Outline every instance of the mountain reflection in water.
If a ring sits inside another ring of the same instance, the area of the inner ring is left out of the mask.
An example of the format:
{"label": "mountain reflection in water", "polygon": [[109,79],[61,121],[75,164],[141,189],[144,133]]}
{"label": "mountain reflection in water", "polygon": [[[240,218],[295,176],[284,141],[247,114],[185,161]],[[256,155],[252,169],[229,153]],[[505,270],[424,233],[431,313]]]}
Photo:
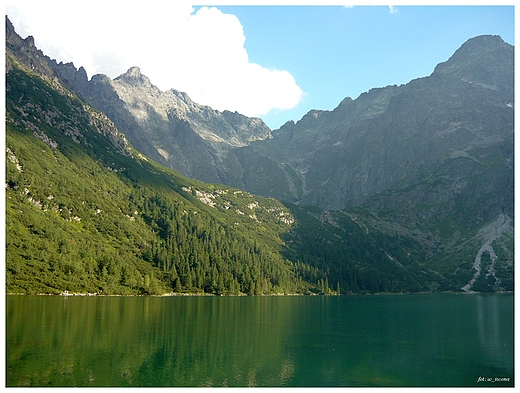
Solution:
{"label": "mountain reflection in water", "polygon": [[513,386],[513,296],[509,294],[461,295],[238,297],[91,297],[7,296],[7,386],[486,386],[486,381],[477,382],[479,377],[506,378],[492,386]]}

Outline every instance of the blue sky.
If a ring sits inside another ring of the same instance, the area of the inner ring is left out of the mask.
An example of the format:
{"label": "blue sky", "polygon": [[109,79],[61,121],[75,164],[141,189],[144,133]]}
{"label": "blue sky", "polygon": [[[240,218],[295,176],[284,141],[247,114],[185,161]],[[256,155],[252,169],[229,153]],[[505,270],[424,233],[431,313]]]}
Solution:
{"label": "blue sky", "polygon": [[90,0],[88,4],[59,0],[7,0],[6,12],[20,36],[34,35],[36,46],[52,58],[84,67],[89,77],[100,72],[114,78],[133,66],[139,66],[151,82],[163,90],[174,89],[186,92],[195,102],[211,106],[215,109],[237,111],[246,115],[260,117],[274,130],[289,120],[297,121],[311,109],[332,110],[347,96],[355,99],[362,93],[376,87],[405,84],[413,79],[430,75],[438,63],[445,61],[468,39],[481,34],[499,35],[507,42],[514,45],[514,6],[508,6],[267,6],[193,6],[189,0],[167,1],[157,0],[117,2]]}
{"label": "blue sky", "polygon": [[298,120],[311,109],[333,110],[346,95],[355,98],[374,87],[405,84],[413,79],[430,75],[438,63],[445,61],[468,39],[478,35],[487,34],[499,35],[507,42],[514,45],[514,8],[510,6],[489,7],[479,6],[440,6],[436,7],[418,6],[389,7],[385,6],[362,6],[350,8],[333,6],[271,7],[218,7],[224,12],[236,15],[244,27],[245,46],[251,61],[270,67],[289,71],[305,94],[299,105],[292,110],[276,111],[262,117],[274,130],[289,120]]}

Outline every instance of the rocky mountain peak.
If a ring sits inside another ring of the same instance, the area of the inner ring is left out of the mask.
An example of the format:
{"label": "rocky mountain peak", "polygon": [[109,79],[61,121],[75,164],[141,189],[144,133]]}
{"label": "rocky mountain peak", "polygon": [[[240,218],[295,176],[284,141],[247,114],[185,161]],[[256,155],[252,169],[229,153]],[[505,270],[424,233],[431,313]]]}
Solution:
{"label": "rocky mountain peak", "polygon": [[194,103],[186,92],[182,92],[174,89],[171,89],[170,92],[171,92],[173,96],[175,96],[186,104],[190,106],[192,106],[196,104]]}
{"label": "rocky mountain peak", "polygon": [[459,61],[463,59],[469,60],[477,58],[487,52],[493,52],[497,49],[509,46],[509,45],[505,43],[501,37],[497,35],[483,35],[474,37],[467,40],[451,57],[447,62],[454,61]]}
{"label": "rocky mountain peak", "polygon": [[472,38],[467,41],[445,62],[438,64],[433,74],[452,77],[462,80],[466,82],[475,83],[488,88],[506,93],[512,97],[514,84],[513,69],[512,65],[514,56],[514,47],[504,42],[500,36],[485,35]]}
{"label": "rocky mountain peak", "polygon": [[121,74],[119,77],[115,78],[116,81],[121,81],[135,87],[142,86],[148,87],[152,87],[151,80],[150,82],[149,78],[142,74],[140,68],[136,66],[132,66],[134,67],[129,68],[126,73]]}
{"label": "rocky mountain peak", "polygon": [[6,42],[6,71],[10,71],[11,67],[9,57],[11,56],[17,59],[38,75],[43,76],[50,79],[54,78],[55,74],[52,68],[54,64],[35,46],[35,42],[33,37],[29,36],[23,39],[17,34],[14,27],[6,15],[6,29],[5,34]]}

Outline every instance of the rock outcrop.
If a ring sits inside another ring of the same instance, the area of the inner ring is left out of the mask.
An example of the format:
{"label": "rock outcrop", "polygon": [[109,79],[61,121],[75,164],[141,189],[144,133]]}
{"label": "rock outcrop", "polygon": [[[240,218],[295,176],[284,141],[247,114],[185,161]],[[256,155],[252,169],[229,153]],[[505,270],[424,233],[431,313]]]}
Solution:
{"label": "rock outcrop", "polygon": [[[311,111],[296,123],[290,122],[273,132],[273,139],[254,145],[255,151],[290,168],[297,177],[291,186],[295,191],[292,200],[303,204],[315,204],[330,210],[362,205],[377,195],[388,190],[402,189],[419,184],[455,160],[464,160],[467,166],[460,164],[460,176],[453,174],[452,182],[458,183],[448,187],[461,190],[461,180],[470,174],[465,168],[483,160],[476,157],[483,154],[483,149],[497,149],[495,158],[502,163],[504,171],[498,171],[507,178],[512,177],[512,159],[513,117],[513,47],[503,42],[499,37],[485,36],[471,39],[459,49],[450,60],[438,66],[432,75],[412,81],[405,85],[373,89],[354,100],[346,98],[332,111]],[[504,195],[495,177],[489,187]],[[510,205],[510,190],[508,199],[503,206]]]}
{"label": "rock outcrop", "polygon": [[138,67],[131,67],[128,71],[113,80],[105,75],[96,75],[86,84],[81,69],[75,73],[63,73],[59,75],[67,81],[84,100],[97,109],[106,113],[127,136],[132,144],[148,156],[168,167],[175,169],[187,176],[214,183],[233,183],[229,178],[235,178],[242,170],[241,165],[231,151],[257,140],[263,140],[271,137],[270,130],[262,120],[227,111],[221,112],[193,102],[186,93],[174,90],[162,91],[151,83],[148,77],[142,74]]}
{"label": "rock outcrop", "polygon": [[[30,36],[23,40],[16,32],[10,20],[6,16],[6,74],[12,69],[11,61],[18,61],[44,80],[57,91],[66,97],[71,95],[69,89],[75,91],[81,87],[87,86],[88,82],[86,72],[82,66],[78,71],[72,63],[59,63],[45,55],[34,44],[34,38]],[[126,137],[103,112],[96,112],[86,107],[82,109],[89,118],[90,126],[94,127],[98,132],[109,138],[118,151],[128,156],[132,155],[129,142]],[[74,138],[78,138],[75,125],[71,123],[68,127],[68,133]],[[41,139],[46,141],[51,147],[54,143],[42,132],[34,133]],[[49,120],[49,124],[57,128],[64,128],[63,124],[56,125],[52,123],[53,116],[46,115]]]}

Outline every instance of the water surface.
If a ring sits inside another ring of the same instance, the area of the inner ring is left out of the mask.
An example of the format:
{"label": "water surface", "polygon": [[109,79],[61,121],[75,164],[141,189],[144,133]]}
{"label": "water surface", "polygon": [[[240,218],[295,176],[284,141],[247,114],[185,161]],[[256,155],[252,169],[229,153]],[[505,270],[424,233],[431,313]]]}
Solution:
{"label": "water surface", "polygon": [[247,297],[98,297],[6,296],[7,386],[357,386],[513,386],[513,294],[500,294],[442,295]]}

